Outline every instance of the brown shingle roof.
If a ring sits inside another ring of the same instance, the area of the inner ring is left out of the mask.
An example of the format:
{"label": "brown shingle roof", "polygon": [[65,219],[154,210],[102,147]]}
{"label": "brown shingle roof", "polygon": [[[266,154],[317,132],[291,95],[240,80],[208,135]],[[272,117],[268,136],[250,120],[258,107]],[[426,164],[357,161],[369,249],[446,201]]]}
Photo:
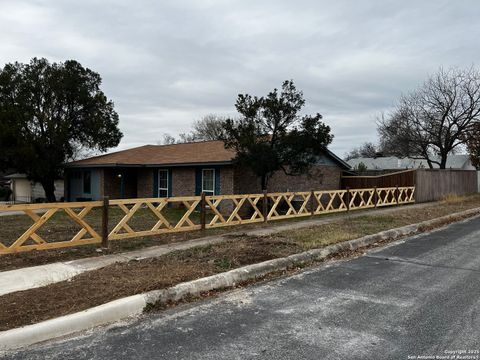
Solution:
{"label": "brown shingle roof", "polygon": [[209,163],[226,163],[231,162],[235,154],[232,150],[225,149],[222,141],[206,141],[168,145],[147,145],[81,160],[68,163],[67,166],[104,166],[127,165],[165,165],[186,164]]}

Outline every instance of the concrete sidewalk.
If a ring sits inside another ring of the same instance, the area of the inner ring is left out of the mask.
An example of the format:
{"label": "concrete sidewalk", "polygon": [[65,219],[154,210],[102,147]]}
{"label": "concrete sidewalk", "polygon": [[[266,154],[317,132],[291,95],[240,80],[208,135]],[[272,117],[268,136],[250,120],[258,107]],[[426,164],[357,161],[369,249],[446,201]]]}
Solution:
{"label": "concrete sidewalk", "polygon": [[[265,236],[288,230],[292,230],[316,226],[346,218],[353,218],[361,216],[371,216],[390,213],[402,209],[399,207],[388,207],[390,208],[366,210],[333,216],[321,216],[311,219],[279,224],[272,223],[268,226],[249,230],[231,232],[221,235],[205,237],[182,242],[149,247],[128,252],[55,263],[7,271],[0,272],[0,296],[17,291],[39,287],[69,279],[84,272],[95,270],[119,262],[125,262],[158,257],[174,251],[185,250],[194,247],[216,244],[228,240],[228,236],[243,234],[257,236]],[[431,203],[408,205],[412,209],[416,209],[431,206]]]}

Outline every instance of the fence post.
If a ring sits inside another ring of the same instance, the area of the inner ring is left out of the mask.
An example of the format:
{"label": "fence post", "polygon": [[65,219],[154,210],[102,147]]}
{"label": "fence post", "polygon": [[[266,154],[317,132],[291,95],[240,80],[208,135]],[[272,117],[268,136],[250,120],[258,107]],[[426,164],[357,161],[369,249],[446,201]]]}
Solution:
{"label": "fence post", "polygon": [[400,186],[396,185],[395,195],[396,201],[397,206],[399,203],[399,187]]}
{"label": "fence post", "polygon": [[201,194],[200,209],[200,216],[201,230],[204,231],[206,227],[206,203],[205,196],[206,198],[205,192],[202,192]]}
{"label": "fence post", "polygon": [[375,186],[374,189],[374,206],[376,209],[378,201],[377,186]]}
{"label": "fence post", "polygon": [[264,218],[264,222],[267,222],[268,212],[268,201],[267,190],[264,190],[263,193],[262,211],[262,213]]}
{"label": "fence post", "polygon": [[104,195],[103,199],[102,212],[102,239],[101,246],[103,250],[108,250],[109,246],[108,236],[109,234],[108,228],[109,206],[109,197]]}
{"label": "fence post", "polygon": [[347,212],[350,211],[350,188],[348,187],[346,187],[347,202],[346,203],[347,208]]}
{"label": "fence post", "polygon": [[311,190],[310,197],[311,213],[312,216],[315,215],[315,207],[314,203],[315,199],[315,195],[314,190]]}

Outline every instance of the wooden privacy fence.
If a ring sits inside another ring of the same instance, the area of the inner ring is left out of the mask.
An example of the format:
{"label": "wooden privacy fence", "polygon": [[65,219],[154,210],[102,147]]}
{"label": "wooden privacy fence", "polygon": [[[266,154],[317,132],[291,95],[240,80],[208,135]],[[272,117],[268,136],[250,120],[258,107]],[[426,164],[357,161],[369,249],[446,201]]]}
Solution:
{"label": "wooden privacy fence", "polygon": [[437,201],[450,194],[462,195],[476,193],[479,189],[479,178],[476,171],[472,170],[452,169],[411,169],[384,175],[368,176],[342,176],[342,187],[347,187],[359,189],[363,188],[382,187],[392,187],[396,186],[405,187],[415,187],[415,201],[420,202]]}
{"label": "wooden privacy fence", "polygon": [[301,192],[271,193],[236,195],[200,196],[163,198],[125,199],[66,203],[15,205],[0,205],[0,214],[5,211],[17,213],[0,216],[0,254],[69,247],[81,245],[101,243],[103,247],[108,247],[108,241],[163,234],[246,224],[370,208],[405,204],[414,202],[415,187],[384,187],[380,188],[354,189]]}
{"label": "wooden privacy fence", "polygon": [[447,195],[451,194],[462,195],[476,193],[478,189],[477,178],[477,174],[475,170],[447,169],[419,169],[416,171],[415,186],[417,187],[416,196],[416,202],[424,202],[440,200]]}
{"label": "wooden privacy fence", "polygon": [[354,188],[358,189],[360,188],[385,187],[394,187],[398,186],[403,187],[416,186],[415,182],[416,170],[414,169],[399,171],[388,174],[365,176],[342,176],[342,188]]}

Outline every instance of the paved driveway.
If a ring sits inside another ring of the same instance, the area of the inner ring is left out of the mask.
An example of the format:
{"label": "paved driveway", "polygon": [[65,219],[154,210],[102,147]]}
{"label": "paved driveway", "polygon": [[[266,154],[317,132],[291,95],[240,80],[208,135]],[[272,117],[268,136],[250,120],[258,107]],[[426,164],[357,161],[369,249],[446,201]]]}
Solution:
{"label": "paved driveway", "polygon": [[425,236],[420,236],[353,260],[333,263],[308,270],[300,274],[226,294],[218,298],[146,316],[134,322],[94,331],[88,334],[61,342],[48,343],[8,357],[19,359],[294,359],[411,359],[415,356],[443,356],[458,350],[479,351],[480,344],[480,219],[474,219]]}

